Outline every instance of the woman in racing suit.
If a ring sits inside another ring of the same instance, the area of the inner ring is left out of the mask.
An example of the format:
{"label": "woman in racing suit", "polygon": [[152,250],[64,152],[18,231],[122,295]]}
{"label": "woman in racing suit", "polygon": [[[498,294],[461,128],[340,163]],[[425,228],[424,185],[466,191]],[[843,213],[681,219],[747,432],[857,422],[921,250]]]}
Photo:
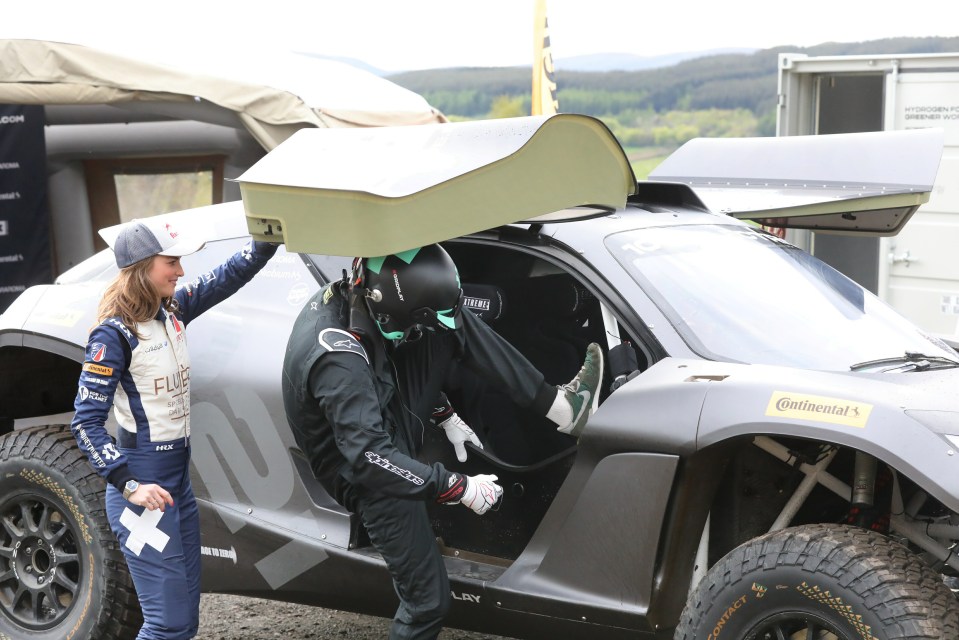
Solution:
{"label": "woman in racing suit", "polygon": [[[97,472],[107,480],[106,509],[112,531],[118,538],[135,585],[144,618],[137,640],[186,640],[194,637],[198,630],[200,590],[200,540],[199,515],[189,476],[190,446],[190,367],[184,329],[195,318],[235,292],[259,272],[276,251],[276,245],[252,242],[212,271],[177,289],[177,279],[183,275],[179,257],[201,249],[202,243],[186,240],[165,223],[151,218],[125,224],[113,246],[120,272],[107,288],[98,308],[98,322],[90,333],[79,383],[71,431]],[[112,405],[118,425],[116,444],[104,426]]]}

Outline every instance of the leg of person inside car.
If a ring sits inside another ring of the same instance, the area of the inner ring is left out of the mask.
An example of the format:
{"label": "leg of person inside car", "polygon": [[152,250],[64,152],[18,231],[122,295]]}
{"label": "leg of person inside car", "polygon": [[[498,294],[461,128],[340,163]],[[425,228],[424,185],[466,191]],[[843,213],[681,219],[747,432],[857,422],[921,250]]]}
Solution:
{"label": "leg of person inside car", "polygon": [[[557,431],[578,437],[595,407],[603,371],[603,354],[598,344],[589,345],[582,367],[572,380],[558,387],[547,384],[542,374],[522,354],[469,311],[464,311],[460,317],[461,325],[454,331],[443,332],[427,331],[396,346],[391,357],[401,379],[405,380],[418,405],[410,407],[418,416],[425,415],[441,426],[448,419],[462,422],[445,400],[441,387],[452,361],[456,360],[490,383],[504,391],[517,405],[529,408],[557,423]],[[438,406],[418,404],[436,397],[442,398]],[[451,343],[440,351],[437,346],[438,340],[447,340]]]}
{"label": "leg of person inside car", "polygon": [[426,503],[463,504],[481,516],[503,496],[495,475],[467,476],[447,469],[440,463],[427,464],[416,459],[431,418],[435,413],[462,460],[466,457],[465,442],[479,442],[443,399],[442,386],[455,360],[504,390],[514,402],[552,419],[562,432],[579,435],[595,405],[603,371],[602,350],[591,344],[583,367],[570,383],[555,388],[513,347],[469,311],[461,310],[459,280],[453,260],[437,244],[395,255],[355,261],[352,275],[340,282],[331,284],[306,304],[294,324],[283,365],[283,393],[286,412],[295,437],[310,462],[313,473],[334,499],[359,517],[392,576],[399,603],[389,638],[430,639],[437,637],[451,601],[445,566],[427,516]]}

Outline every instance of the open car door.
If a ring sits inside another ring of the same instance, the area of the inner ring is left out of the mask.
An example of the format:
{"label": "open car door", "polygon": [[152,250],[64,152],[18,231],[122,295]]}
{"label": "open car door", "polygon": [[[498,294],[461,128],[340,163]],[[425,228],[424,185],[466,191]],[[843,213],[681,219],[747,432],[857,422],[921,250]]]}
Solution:
{"label": "open car door", "polygon": [[583,115],[561,114],[557,115],[404,127],[299,131],[238,178],[252,236],[259,240],[282,240],[290,251],[350,256],[374,256],[390,254],[503,225],[582,206],[609,212],[621,208],[636,188],[635,177],[623,150],[611,132],[599,120]]}

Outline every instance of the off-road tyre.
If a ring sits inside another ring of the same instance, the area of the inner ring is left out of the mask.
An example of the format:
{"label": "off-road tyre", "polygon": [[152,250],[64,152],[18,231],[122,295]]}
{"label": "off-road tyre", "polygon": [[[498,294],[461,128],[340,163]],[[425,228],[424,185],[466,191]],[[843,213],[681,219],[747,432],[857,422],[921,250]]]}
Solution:
{"label": "off-road tyre", "polygon": [[104,504],[105,485],[78,448],[68,426],[54,425],[15,431],[0,438],[0,640],[126,640],[135,637],[143,622],[135,590],[118,544],[109,527]]}
{"label": "off-road tyre", "polygon": [[940,576],[904,546],[880,534],[845,525],[806,525],[771,533],[746,542],[716,563],[689,597],[674,636],[675,640],[770,640],[778,638],[809,637],[842,640],[939,640],[959,637],[959,606],[954,595],[943,583]]}

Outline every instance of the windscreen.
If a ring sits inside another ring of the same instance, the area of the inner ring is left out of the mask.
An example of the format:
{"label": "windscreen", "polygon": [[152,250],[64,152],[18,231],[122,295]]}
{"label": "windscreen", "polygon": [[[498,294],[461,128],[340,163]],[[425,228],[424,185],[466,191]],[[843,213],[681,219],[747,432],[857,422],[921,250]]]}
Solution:
{"label": "windscreen", "polygon": [[746,226],[694,225],[634,230],[608,236],[606,246],[669,319],[694,351],[711,359],[825,370],[848,371],[853,364],[914,352],[954,359],[958,356],[939,340],[927,335],[871,293],[826,264],[782,240]]}

